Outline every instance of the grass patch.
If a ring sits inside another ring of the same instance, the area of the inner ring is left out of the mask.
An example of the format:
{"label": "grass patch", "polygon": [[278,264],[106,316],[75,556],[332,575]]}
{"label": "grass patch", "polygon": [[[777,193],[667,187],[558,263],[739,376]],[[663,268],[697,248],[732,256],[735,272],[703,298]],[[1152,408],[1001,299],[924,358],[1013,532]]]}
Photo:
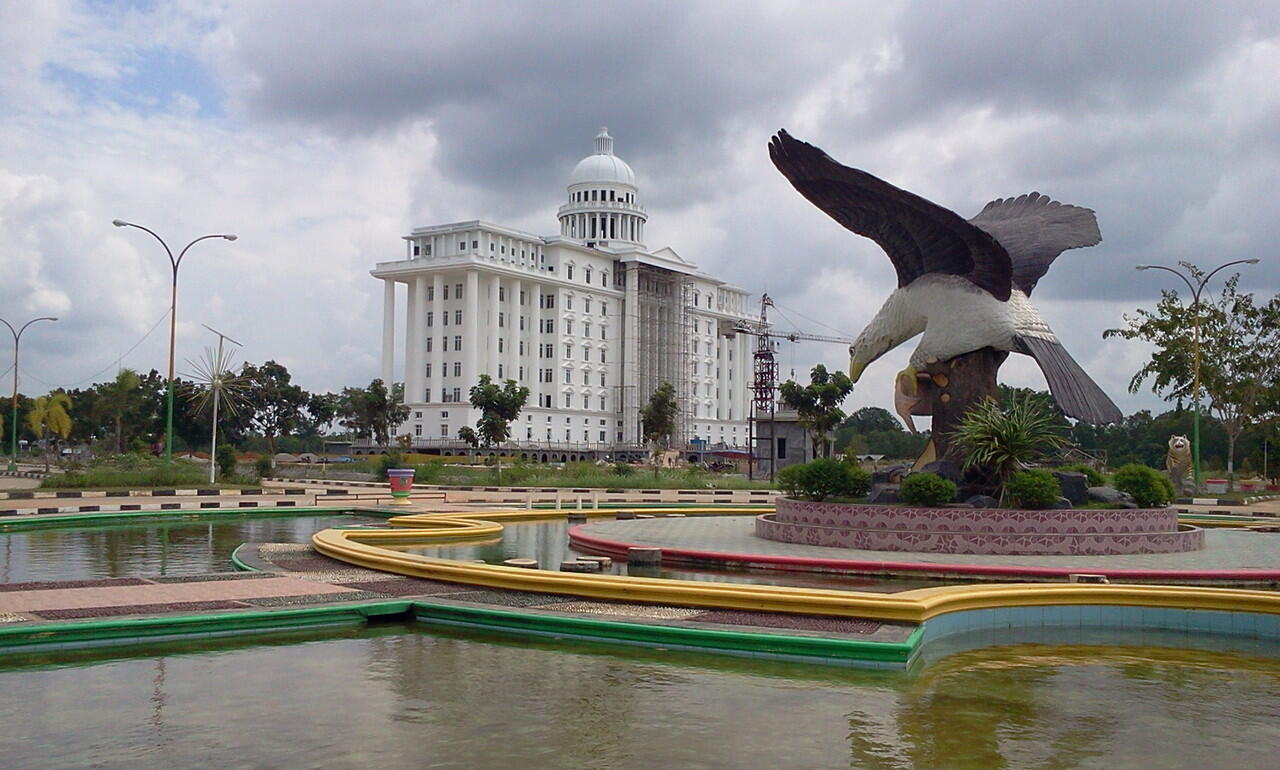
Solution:
{"label": "grass patch", "polygon": [[[40,489],[128,489],[186,487],[209,487],[208,468],[180,461],[166,463],[163,459],[132,455],[124,455],[117,457],[104,458],[85,467],[74,468],[47,476],[40,485]],[[250,477],[236,476],[221,481],[232,486],[257,485],[256,480]]]}

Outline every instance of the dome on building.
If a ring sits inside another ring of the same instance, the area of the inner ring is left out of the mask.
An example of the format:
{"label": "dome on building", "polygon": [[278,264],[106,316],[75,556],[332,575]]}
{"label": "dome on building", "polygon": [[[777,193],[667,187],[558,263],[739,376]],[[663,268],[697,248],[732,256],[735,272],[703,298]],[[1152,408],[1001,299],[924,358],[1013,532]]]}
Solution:
{"label": "dome on building", "polygon": [[613,154],[612,145],[613,141],[606,128],[602,127],[595,139],[595,152],[578,163],[571,174],[569,182],[570,186],[587,183],[621,184],[635,187],[635,174],[627,163]]}

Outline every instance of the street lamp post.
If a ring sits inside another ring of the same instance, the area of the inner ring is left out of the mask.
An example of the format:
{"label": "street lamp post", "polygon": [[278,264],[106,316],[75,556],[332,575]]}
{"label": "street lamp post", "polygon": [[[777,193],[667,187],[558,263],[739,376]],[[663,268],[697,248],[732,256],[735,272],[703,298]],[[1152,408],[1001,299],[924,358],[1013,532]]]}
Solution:
{"label": "street lamp post", "polygon": [[18,363],[19,343],[22,333],[32,324],[38,321],[57,321],[57,317],[39,317],[30,320],[17,330],[6,320],[0,319],[10,331],[14,338],[14,346],[12,410],[12,437],[10,461],[8,465],[8,471],[17,471],[17,413]]}
{"label": "street lamp post", "polygon": [[144,226],[117,219],[111,223],[118,227],[131,227],[142,230],[155,238],[161,244],[170,260],[172,269],[171,305],[170,310],[170,332],[168,366],[166,437],[165,457],[167,462],[172,460],[173,417],[174,393],[174,363],[176,328],[176,297],[178,270],[182,260],[189,249],[197,243],[206,239],[219,238],[234,242],[238,237],[233,234],[211,234],[198,237],[187,244],[175,258],[172,251],[164,240],[157,234]]}
{"label": "street lamp post", "polygon": [[1193,284],[1194,273],[1200,271],[1188,263],[1182,263],[1192,269],[1190,276],[1175,268],[1159,265],[1137,265],[1136,269],[1142,271],[1154,269],[1167,271],[1177,276],[1188,286],[1193,298],[1193,396],[1194,412],[1192,445],[1193,443],[1193,477],[1195,492],[1199,494],[1201,487],[1200,416],[1201,409],[1199,393],[1200,381],[1200,300],[1202,291],[1216,273],[1228,267],[1239,264],[1257,264],[1260,259],[1250,258],[1227,262],[1213,269]]}

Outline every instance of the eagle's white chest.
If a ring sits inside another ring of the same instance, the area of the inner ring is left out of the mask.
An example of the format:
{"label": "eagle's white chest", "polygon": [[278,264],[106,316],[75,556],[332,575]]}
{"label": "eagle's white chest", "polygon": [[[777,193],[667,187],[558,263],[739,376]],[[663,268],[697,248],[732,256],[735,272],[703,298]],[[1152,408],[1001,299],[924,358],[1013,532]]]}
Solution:
{"label": "eagle's white chest", "polygon": [[1000,350],[1013,351],[1015,335],[1054,336],[1022,291],[1014,289],[1008,301],[1001,301],[964,279],[957,276],[935,274],[923,277],[896,291],[902,304],[923,317],[924,334],[911,359],[912,365],[923,366],[929,359],[944,360],[988,346]]}

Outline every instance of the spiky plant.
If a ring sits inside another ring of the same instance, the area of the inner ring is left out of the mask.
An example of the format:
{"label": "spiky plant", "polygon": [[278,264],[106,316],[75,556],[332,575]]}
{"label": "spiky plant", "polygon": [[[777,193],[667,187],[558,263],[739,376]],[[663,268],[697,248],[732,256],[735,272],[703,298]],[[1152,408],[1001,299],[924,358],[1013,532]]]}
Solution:
{"label": "spiky plant", "polygon": [[202,414],[212,406],[212,427],[210,463],[210,483],[214,482],[217,451],[217,424],[219,406],[234,415],[248,405],[247,394],[252,378],[237,374],[233,370],[233,357],[230,351],[224,351],[220,344],[218,348],[206,347],[203,355],[199,360],[187,362],[193,371],[188,376],[193,382],[189,398],[194,401],[197,412]]}
{"label": "spiky plant", "polygon": [[1006,502],[1006,482],[1013,473],[1026,467],[1028,463],[1068,443],[1064,426],[1040,398],[1014,395],[1006,411],[994,400],[985,401],[968,410],[953,436],[953,442],[964,455],[964,469],[988,469],[998,480],[1001,504]]}

